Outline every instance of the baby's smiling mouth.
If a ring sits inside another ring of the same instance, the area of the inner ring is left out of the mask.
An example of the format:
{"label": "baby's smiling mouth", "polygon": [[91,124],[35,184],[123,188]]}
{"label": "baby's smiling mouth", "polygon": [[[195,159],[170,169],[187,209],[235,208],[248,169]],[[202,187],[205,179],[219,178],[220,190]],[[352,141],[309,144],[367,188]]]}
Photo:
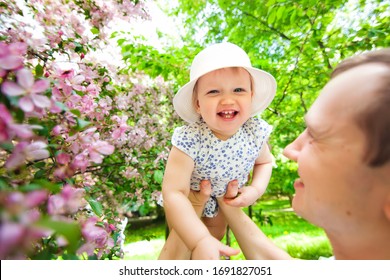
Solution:
{"label": "baby's smiling mouth", "polygon": [[235,117],[238,113],[238,111],[232,110],[224,110],[226,111],[222,111],[218,113],[217,114],[221,117],[226,119],[230,119]]}

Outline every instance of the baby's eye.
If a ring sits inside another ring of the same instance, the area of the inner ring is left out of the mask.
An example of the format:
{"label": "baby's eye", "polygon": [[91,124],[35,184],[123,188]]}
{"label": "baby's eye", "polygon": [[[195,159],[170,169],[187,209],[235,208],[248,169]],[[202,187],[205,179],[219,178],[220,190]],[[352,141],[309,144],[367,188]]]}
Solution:
{"label": "baby's eye", "polygon": [[219,92],[218,90],[211,90],[206,93],[208,94],[215,94]]}
{"label": "baby's eye", "polygon": [[234,92],[243,92],[246,91],[242,88],[236,88],[235,87]]}

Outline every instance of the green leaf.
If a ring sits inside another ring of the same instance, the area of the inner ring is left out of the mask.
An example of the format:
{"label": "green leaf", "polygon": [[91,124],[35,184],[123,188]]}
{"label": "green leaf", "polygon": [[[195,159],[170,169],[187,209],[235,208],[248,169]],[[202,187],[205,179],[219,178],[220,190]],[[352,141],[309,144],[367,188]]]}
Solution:
{"label": "green leaf", "polygon": [[56,100],[55,105],[61,109],[62,111],[66,111],[67,110],[67,106],[61,102],[57,101]]}
{"label": "green leaf", "polygon": [[41,161],[42,162],[38,162],[34,163],[34,167],[41,169],[41,168],[45,167],[46,163]]}
{"label": "green leaf", "polygon": [[153,175],[153,177],[154,181],[158,184],[161,184],[163,179],[163,171],[159,170],[156,170]]}
{"label": "green leaf", "polygon": [[16,120],[16,121],[22,123],[24,119],[24,111],[18,108],[19,109],[15,110],[16,116],[15,114]]}
{"label": "green leaf", "polygon": [[126,43],[126,39],[118,39],[117,42],[120,47],[125,41]]}
{"label": "green leaf", "polygon": [[1,142],[0,144],[0,148],[1,148],[10,153],[13,151],[14,147],[14,146],[12,142]]}
{"label": "green leaf", "polygon": [[53,230],[58,234],[66,238],[68,242],[67,248],[68,248],[70,254],[75,253],[79,246],[79,240],[81,237],[81,232],[80,225],[75,222],[68,222],[53,220],[51,218],[47,217],[43,218],[36,223],[36,225],[41,227],[48,228]]}
{"label": "green leaf", "polygon": [[4,179],[6,178],[0,178],[0,190],[3,191],[9,188],[9,186],[6,180]]}
{"label": "green leaf", "polygon": [[72,109],[69,111],[78,117],[82,116],[81,115],[81,112],[79,110],[75,109]]}
{"label": "green leaf", "polygon": [[45,177],[46,171],[44,170],[39,170],[34,174],[34,178],[39,179]]}
{"label": "green leaf", "polygon": [[91,30],[92,33],[96,35],[97,33],[98,35],[100,31],[99,30],[97,27],[93,27]]}
{"label": "green leaf", "polygon": [[284,11],[285,11],[286,7],[284,6],[280,6],[277,11],[277,20],[278,20],[282,19]]}
{"label": "green leaf", "polygon": [[37,64],[36,68],[35,66],[35,73],[36,77],[42,77],[43,75],[43,68],[40,64]]}
{"label": "green leaf", "polygon": [[80,131],[84,130],[87,127],[93,123],[79,118],[77,118],[77,130]]}
{"label": "green leaf", "polygon": [[20,187],[19,190],[23,192],[29,192],[31,191],[43,189],[43,188],[44,187],[39,184],[34,183],[30,183]]}
{"label": "green leaf", "polygon": [[62,254],[62,259],[65,260],[79,260],[79,257],[77,255],[73,254]]}
{"label": "green leaf", "polygon": [[100,202],[97,201],[91,198],[87,199],[87,200],[91,207],[93,211],[97,216],[101,217],[103,212],[103,208]]}
{"label": "green leaf", "polygon": [[61,186],[63,186],[59,183],[55,183],[48,181],[45,179],[38,179],[33,181],[34,184],[37,184],[41,186],[46,189],[52,193],[57,193],[61,190]]}
{"label": "green leaf", "polygon": [[293,25],[294,24],[296,19],[297,14],[297,10],[295,9],[294,9],[291,14],[290,21]]}
{"label": "green leaf", "polygon": [[275,21],[276,17],[276,10],[275,8],[271,8],[270,12],[268,16],[267,23],[268,21],[268,24],[272,26]]}

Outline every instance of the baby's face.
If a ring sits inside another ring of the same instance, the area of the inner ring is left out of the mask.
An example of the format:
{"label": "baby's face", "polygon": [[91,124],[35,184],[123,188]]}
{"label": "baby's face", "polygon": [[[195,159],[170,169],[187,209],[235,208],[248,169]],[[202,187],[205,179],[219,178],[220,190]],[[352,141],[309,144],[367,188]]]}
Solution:
{"label": "baby's face", "polygon": [[238,130],[251,116],[252,104],[252,85],[250,75],[244,68],[230,67],[216,70],[206,74],[199,79],[196,86],[197,102],[196,106],[197,112],[201,115],[203,119],[218,138],[225,140],[235,134]]}

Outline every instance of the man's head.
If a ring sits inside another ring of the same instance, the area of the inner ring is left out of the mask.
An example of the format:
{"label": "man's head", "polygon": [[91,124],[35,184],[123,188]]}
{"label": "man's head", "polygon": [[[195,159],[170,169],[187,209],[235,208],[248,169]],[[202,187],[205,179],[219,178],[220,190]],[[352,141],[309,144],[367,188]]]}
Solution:
{"label": "man's head", "polygon": [[[378,63],[388,68],[388,70],[383,72],[376,92],[373,93],[370,103],[360,115],[358,115],[356,120],[358,124],[367,137],[367,148],[364,160],[371,166],[380,166],[390,162],[390,48],[374,51],[345,60],[336,67],[331,76],[333,78],[350,69],[363,65],[374,63]],[[373,82],[367,81],[368,84]]]}
{"label": "man's head", "polygon": [[316,225],[323,227],[329,236],[350,236],[349,242],[357,237],[362,241],[374,238],[376,234],[390,234],[390,162],[389,149],[390,109],[389,105],[390,49],[371,52],[346,60],[337,67],[331,79],[325,86],[305,117],[307,128],[295,141],[286,147],[284,154],[298,163],[298,173],[300,177],[294,184],[296,192],[293,202],[293,208],[300,215]]}

